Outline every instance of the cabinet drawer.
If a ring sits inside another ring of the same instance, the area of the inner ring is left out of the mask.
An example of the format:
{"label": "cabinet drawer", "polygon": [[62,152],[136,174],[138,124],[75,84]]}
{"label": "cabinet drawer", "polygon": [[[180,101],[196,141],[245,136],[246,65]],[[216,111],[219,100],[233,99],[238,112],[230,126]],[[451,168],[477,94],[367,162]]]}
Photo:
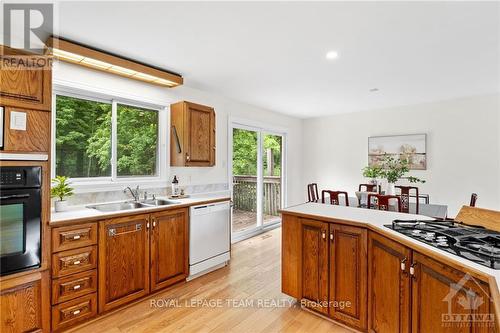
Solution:
{"label": "cabinet drawer", "polygon": [[60,277],[96,268],[97,254],[97,246],[90,246],[88,247],[72,250],[56,253],[52,255],[52,275],[55,279],[55,277]]}
{"label": "cabinet drawer", "polygon": [[95,270],[85,272],[72,275],[64,278],[56,279],[52,281],[52,304],[56,304],[70,300],[87,294],[92,293],[97,291],[97,274]]}
{"label": "cabinet drawer", "polygon": [[73,226],[69,226],[54,228],[52,230],[52,251],[56,252],[78,248],[93,245],[97,243],[97,223],[88,223]]}
{"label": "cabinet drawer", "polygon": [[52,328],[54,331],[69,327],[93,317],[97,314],[97,298],[95,293],[87,295],[52,307]]}

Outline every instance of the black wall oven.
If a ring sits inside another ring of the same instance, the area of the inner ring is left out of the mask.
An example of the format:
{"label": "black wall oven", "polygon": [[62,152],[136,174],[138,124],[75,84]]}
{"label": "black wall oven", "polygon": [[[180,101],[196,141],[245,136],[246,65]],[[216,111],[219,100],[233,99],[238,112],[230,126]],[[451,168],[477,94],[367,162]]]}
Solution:
{"label": "black wall oven", "polygon": [[40,267],[41,259],[41,167],[20,166],[22,167],[0,167],[0,267],[2,276],[13,273]]}

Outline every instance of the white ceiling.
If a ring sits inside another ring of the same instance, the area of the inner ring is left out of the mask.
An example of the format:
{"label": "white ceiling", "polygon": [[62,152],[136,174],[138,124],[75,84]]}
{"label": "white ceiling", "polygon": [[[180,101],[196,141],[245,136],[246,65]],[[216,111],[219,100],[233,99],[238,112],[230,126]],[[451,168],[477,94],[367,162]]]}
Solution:
{"label": "white ceiling", "polygon": [[[186,85],[220,94],[233,99],[302,118],[413,104],[500,91],[500,4],[496,2],[483,3],[473,2],[359,2],[355,3],[335,2],[214,3],[118,2],[65,2],[59,4],[57,26],[59,35],[98,48],[180,73],[184,76]],[[328,50],[336,50],[340,57],[333,61],[324,59]],[[369,92],[373,88],[378,88],[379,92]]]}

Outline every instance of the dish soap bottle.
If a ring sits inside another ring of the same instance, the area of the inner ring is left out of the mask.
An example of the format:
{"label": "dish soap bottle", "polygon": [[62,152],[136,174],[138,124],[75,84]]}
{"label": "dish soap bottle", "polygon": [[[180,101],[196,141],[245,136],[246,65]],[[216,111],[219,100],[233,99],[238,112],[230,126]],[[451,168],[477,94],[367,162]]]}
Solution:
{"label": "dish soap bottle", "polygon": [[179,194],[179,183],[177,178],[175,174],[171,185],[171,189],[172,195],[173,197],[177,197]]}

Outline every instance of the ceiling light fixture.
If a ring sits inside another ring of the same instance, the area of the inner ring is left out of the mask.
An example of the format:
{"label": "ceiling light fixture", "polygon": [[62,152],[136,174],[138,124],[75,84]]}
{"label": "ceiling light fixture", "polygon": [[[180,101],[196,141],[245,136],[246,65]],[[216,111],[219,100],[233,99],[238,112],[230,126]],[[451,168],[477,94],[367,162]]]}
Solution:
{"label": "ceiling light fixture", "polygon": [[85,66],[94,69],[119,75],[125,77],[163,86],[169,87],[173,87],[184,84],[182,76],[133,61],[77,44],[55,37],[51,37],[46,43],[50,52],[59,60]]}
{"label": "ceiling light fixture", "polygon": [[326,59],[331,60],[337,59],[339,56],[338,52],[336,51],[331,50],[326,53]]}

